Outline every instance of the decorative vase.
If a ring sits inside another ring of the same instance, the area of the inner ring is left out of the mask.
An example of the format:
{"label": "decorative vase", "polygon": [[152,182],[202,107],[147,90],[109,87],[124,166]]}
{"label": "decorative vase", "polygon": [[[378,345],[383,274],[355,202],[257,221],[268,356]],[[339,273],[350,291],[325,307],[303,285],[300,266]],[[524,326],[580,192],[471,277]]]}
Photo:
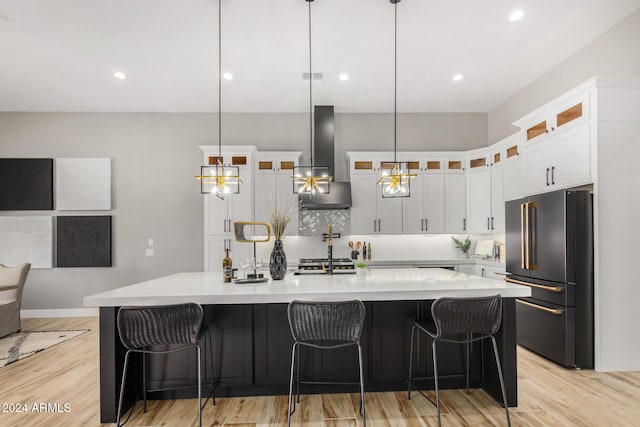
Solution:
{"label": "decorative vase", "polygon": [[286,255],[283,249],[282,240],[276,240],[272,251],[270,256],[269,269],[272,280],[283,280],[286,274],[287,266],[287,262]]}

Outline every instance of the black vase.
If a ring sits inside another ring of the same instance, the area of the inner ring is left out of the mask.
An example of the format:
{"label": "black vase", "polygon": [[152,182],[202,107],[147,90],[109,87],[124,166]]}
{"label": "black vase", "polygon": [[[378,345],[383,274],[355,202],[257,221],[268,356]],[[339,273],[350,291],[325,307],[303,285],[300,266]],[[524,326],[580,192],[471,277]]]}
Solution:
{"label": "black vase", "polygon": [[283,249],[282,240],[276,240],[272,251],[270,256],[269,269],[272,280],[283,280],[286,274],[287,266],[287,262],[286,255]]}

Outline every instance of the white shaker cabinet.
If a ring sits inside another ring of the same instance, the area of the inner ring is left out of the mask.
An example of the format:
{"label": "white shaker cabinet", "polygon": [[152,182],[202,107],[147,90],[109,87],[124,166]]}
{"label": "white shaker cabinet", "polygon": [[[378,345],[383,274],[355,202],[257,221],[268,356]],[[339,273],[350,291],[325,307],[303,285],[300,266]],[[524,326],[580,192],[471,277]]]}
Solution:
{"label": "white shaker cabinet", "polygon": [[[256,154],[255,171],[255,221],[271,223],[271,210],[274,205],[282,209],[286,209],[297,206],[298,196],[293,193],[292,175],[294,167],[299,165],[301,152],[269,152],[261,151]],[[285,235],[298,235],[298,215],[296,210],[285,231]]]}
{"label": "white shaker cabinet", "polygon": [[466,204],[467,214],[466,231],[472,233],[486,233],[491,231],[491,170],[488,158],[488,152],[485,150],[469,152],[467,160],[466,179]]}
{"label": "white shaker cabinet", "polygon": [[466,183],[464,174],[445,174],[445,231],[448,233],[462,233],[467,231],[466,216]]}
{"label": "white shaker cabinet", "polygon": [[402,199],[403,220],[402,225],[403,233],[411,234],[430,233],[445,233],[445,196],[444,173],[444,162],[442,158],[420,158],[422,159],[409,161],[411,173],[418,174],[410,183],[411,196]]}
{"label": "white shaker cabinet", "polygon": [[348,153],[350,161],[350,177],[352,198],[351,217],[351,234],[397,234],[402,233],[402,198],[382,198],[381,192],[382,188],[377,182],[381,175],[381,162],[388,162],[393,159],[393,155],[385,152],[376,152],[372,153]]}

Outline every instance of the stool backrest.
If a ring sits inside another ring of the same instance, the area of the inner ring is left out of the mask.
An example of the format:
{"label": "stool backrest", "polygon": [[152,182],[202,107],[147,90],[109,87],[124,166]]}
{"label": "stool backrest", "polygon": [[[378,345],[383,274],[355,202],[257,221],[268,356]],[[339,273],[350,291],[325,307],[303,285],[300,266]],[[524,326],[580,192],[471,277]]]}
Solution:
{"label": "stool backrest", "polygon": [[432,314],[436,327],[437,337],[453,334],[477,333],[487,335],[492,335],[496,333],[500,327],[502,314],[502,299],[500,295],[472,298],[440,298],[433,302],[431,309]]}
{"label": "stool backrest", "polygon": [[124,346],[130,350],[156,345],[185,344],[196,344],[203,321],[203,310],[200,305],[192,303],[174,305],[129,307],[120,307],[117,316],[117,324],[120,338]]}
{"label": "stool backrest", "polygon": [[293,301],[288,305],[288,317],[292,336],[296,342],[304,342],[324,340],[355,342],[359,342],[365,318],[365,306],[360,300],[339,302],[315,302]]}

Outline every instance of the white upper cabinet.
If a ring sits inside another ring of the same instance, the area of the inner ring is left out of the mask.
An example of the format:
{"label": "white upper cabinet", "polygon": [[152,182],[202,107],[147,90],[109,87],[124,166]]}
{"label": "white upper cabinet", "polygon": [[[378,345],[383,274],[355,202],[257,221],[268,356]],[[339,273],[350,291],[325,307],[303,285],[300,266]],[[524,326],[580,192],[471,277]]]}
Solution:
{"label": "white upper cabinet", "polygon": [[445,233],[445,203],[444,180],[444,159],[440,157],[421,157],[415,153],[403,153],[402,160],[409,163],[410,172],[418,175],[410,183],[411,196],[402,199],[402,210],[403,214],[402,229],[403,233],[412,234],[437,233]]}
{"label": "white upper cabinet", "polygon": [[591,158],[591,99],[595,89],[593,87],[574,90],[555,101],[544,106],[514,124],[522,127],[522,154],[521,158],[522,174],[522,189],[524,195],[532,194],[577,186],[592,183]]}
{"label": "white upper cabinet", "polygon": [[[293,193],[292,175],[294,167],[299,165],[301,152],[271,152],[261,151],[256,154],[255,169],[255,221],[271,223],[271,208],[277,206],[281,209],[298,206],[298,195]],[[298,219],[297,208],[285,231],[285,235],[298,235]]]}
{"label": "white upper cabinet", "polygon": [[491,174],[489,158],[489,152],[486,148],[481,150],[474,150],[467,153],[466,165],[466,202],[467,216],[466,231],[473,233],[486,233],[491,231]]}
{"label": "white upper cabinet", "polygon": [[393,153],[381,152],[348,153],[350,168],[349,167],[352,196],[351,219],[351,234],[397,234],[402,233],[403,218],[402,211],[402,198],[382,198],[381,189],[377,182],[381,175],[384,162],[393,162]]}
{"label": "white upper cabinet", "polygon": [[461,233],[467,231],[466,216],[466,190],[465,175],[457,173],[445,174],[445,231],[448,233]]}

